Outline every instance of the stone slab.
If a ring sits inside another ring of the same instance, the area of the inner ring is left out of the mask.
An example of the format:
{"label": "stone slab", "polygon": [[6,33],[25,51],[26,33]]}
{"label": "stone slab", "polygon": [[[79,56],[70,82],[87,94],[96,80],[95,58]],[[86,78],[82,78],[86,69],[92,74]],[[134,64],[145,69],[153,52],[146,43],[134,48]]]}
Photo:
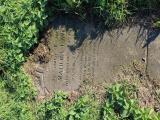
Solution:
{"label": "stone slab", "polygon": [[160,31],[159,30],[155,30],[154,33],[155,36],[148,46],[148,72],[150,77],[155,80],[157,85],[158,83],[160,86],[160,34],[159,36]]}
{"label": "stone slab", "polygon": [[[102,28],[97,28],[91,24],[78,21],[74,20],[58,19],[53,22],[53,26],[51,29],[50,37],[48,38],[50,50],[52,54],[51,60],[45,66],[42,74],[41,80],[43,80],[43,86],[50,92],[56,90],[73,90],[78,89],[81,84],[84,80],[90,80],[94,82],[102,83],[107,82],[113,82],[114,75],[115,75],[119,66],[123,65],[128,64],[134,60],[141,60],[146,57],[146,47],[142,48],[144,47],[146,38],[147,30],[142,27],[138,26],[130,27],[126,27],[121,29],[117,29],[110,31],[104,31],[100,29]],[[156,70],[159,70],[158,66]]]}

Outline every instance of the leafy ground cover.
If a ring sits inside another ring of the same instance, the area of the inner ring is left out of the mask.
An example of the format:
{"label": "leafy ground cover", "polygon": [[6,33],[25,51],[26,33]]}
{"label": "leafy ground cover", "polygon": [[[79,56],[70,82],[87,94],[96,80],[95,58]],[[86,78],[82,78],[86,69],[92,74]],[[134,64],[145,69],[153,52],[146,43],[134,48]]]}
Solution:
{"label": "leafy ground cover", "polygon": [[138,104],[138,101],[136,101],[136,87],[132,85],[122,84],[124,85],[118,84],[115,85],[109,88],[107,88],[107,95],[105,104],[103,108],[102,109],[102,119],[107,120],[142,120],[150,120],[154,119],[155,120],[159,120],[160,118],[160,116],[151,109],[145,108],[140,108]]}
{"label": "leafy ground cover", "polygon": [[17,1],[13,0],[1,0],[0,3],[0,81],[1,87],[0,94],[0,104],[1,108],[0,113],[0,119],[11,120],[11,119],[16,120],[30,120],[34,119],[31,104],[30,102],[35,98],[36,91],[30,78],[26,74],[21,67],[22,63],[26,60],[26,56],[29,52],[29,49],[38,41],[39,31],[41,31],[45,22],[47,15],[45,13],[45,9],[46,1],[44,0],[38,1],[40,0],[21,0]]}
{"label": "leafy ground cover", "polygon": [[[87,16],[92,18],[96,17],[103,21],[106,26],[115,26],[120,23],[122,23],[128,18],[126,17],[132,15],[140,11],[156,11],[160,6],[159,1],[141,0],[98,0],[97,1],[91,0],[48,0],[18,0],[20,1],[12,0],[1,0],[0,3],[0,86],[1,84],[0,93],[0,118],[7,120],[18,120],[51,119],[63,119],[78,120],[83,118],[83,120],[88,119],[91,117],[96,118],[92,112],[98,112],[91,107],[96,105],[95,104],[90,97],[86,96],[79,99],[69,110],[69,112],[66,111],[64,105],[65,101],[67,101],[67,96],[62,94],[57,94],[49,101],[42,104],[42,108],[38,111],[33,110],[37,108],[37,106],[32,105],[32,101],[35,104],[36,91],[30,78],[26,75],[21,66],[26,59],[28,54],[30,50],[38,41],[40,35],[39,34],[45,26],[48,20],[58,13],[69,13],[75,15],[77,15],[81,18],[85,19]],[[112,103],[107,99],[104,106],[102,110],[102,119],[109,119],[111,116],[114,119],[121,119],[125,117],[131,117],[131,114],[134,114],[135,119],[159,119],[155,112],[152,117],[151,111],[141,109],[135,106],[132,108],[134,101],[127,99],[123,92],[125,92],[118,84],[120,91],[117,92],[117,87],[109,89],[110,94],[113,94]],[[114,108],[115,104],[116,104],[126,110],[125,112],[121,113],[117,113]],[[159,21],[155,23],[156,26],[160,26]],[[119,92],[123,94],[123,96],[120,94],[119,96]],[[123,106],[118,104],[125,104]],[[46,107],[45,109],[43,105]]]}
{"label": "leafy ground cover", "polygon": [[[6,88],[10,91],[16,93],[18,98],[22,99],[28,96],[28,94],[32,93],[32,88],[28,78],[20,67],[27,57],[25,55],[28,53],[30,48],[37,42],[39,31],[42,29],[44,21],[46,20],[45,7],[45,5],[46,1],[39,1],[25,0],[15,1],[7,0],[9,1],[3,0],[1,1],[0,2],[0,41],[2,41],[0,46],[1,47],[0,51],[1,55],[0,60],[0,70],[1,78],[5,84]],[[20,92],[21,91],[20,95],[18,92]]]}
{"label": "leafy ground cover", "polygon": [[141,108],[139,105],[138,101],[136,100],[136,96],[137,88],[133,85],[129,84],[125,82],[126,83],[120,84],[116,84],[108,88],[107,86],[105,95],[104,99],[104,102],[99,102],[99,100],[94,98],[92,92],[89,93],[91,94],[86,94],[79,96],[79,98],[74,101],[70,103],[68,97],[69,99],[69,95],[63,92],[58,92],[49,100],[40,105],[39,109],[38,107],[37,118],[41,120],[47,119],[45,120],[97,120],[154,120],[159,120],[160,118],[160,114],[157,113],[153,110],[145,107]]}

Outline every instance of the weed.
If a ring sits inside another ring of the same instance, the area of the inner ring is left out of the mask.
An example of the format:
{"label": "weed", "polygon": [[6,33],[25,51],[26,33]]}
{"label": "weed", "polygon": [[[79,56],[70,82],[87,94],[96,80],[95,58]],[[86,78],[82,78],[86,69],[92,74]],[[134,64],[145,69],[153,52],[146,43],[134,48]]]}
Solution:
{"label": "weed", "polygon": [[33,114],[32,109],[34,109],[34,107],[28,102],[23,102],[17,101],[14,99],[14,95],[10,94],[9,92],[5,91],[3,87],[4,87],[4,83],[0,82],[0,97],[1,95],[0,100],[0,119],[7,120],[35,120],[35,116]]}
{"label": "weed", "polygon": [[0,60],[0,76],[5,83],[6,88],[12,93],[13,92],[16,94],[15,98],[21,100],[28,99],[32,97],[34,95],[32,87],[33,87],[30,79],[25,74],[21,69],[20,67],[22,64],[26,59],[25,55],[26,55],[31,47],[37,42],[38,38],[38,34],[39,32],[42,28],[47,16],[45,13],[45,10],[46,0],[19,0],[18,2],[14,0],[2,0],[0,3],[0,55],[1,53]]}
{"label": "weed", "polygon": [[136,119],[143,120],[150,120],[154,119],[155,120],[159,120],[160,118],[160,116],[151,109],[144,108],[140,108],[137,101],[136,102],[135,98],[133,98],[132,99],[135,87],[136,86],[129,85],[125,85],[117,84],[107,89],[107,96],[106,101],[102,110],[102,114],[101,118],[104,120],[111,120],[111,119],[115,120],[120,119],[120,120],[124,119],[128,120],[138,120]]}
{"label": "weed", "polygon": [[67,99],[67,94],[66,94],[62,92],[59,92],[55,93],[55,94],[51,100],[45,102],[41,105],[40,106],[39,110],[38,111],[38,115],[40,120],[65,120],[66,114],[65,103]]}
{"label": "weed", "polygon": [[92,118],[92,120],[96,120],[97,118],[98,111],[97,108],[95,101],[88,95],[86,95],[81,97],[78,99],[78,100],[71,109],[67,117],[67,120],[88,120]]}

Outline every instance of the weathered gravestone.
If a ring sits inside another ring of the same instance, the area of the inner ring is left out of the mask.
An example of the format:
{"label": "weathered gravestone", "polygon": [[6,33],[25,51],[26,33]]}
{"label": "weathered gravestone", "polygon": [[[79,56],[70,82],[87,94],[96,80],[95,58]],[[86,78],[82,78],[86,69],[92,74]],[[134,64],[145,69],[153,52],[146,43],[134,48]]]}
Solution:
{"label": "weathered gravestone", "polygon": [[[102,83],[105,82],[112,82],[115,74],[116,74],[118,66],[122,65],[127,64],[134,60],[139,60],[146,59],[147,55],[147,51],[146,40],[148,36],[148,30],[138,25],[133,27],[126,27],[121,29],[117,29],[110,31],[105,31],[100,28],[96,28],[91,24],[82,22],[78,20],[73,20],[65,18],[58,18],[53,21],[53,25],[48,39],[49,43],[50,53],[51,51],[52,56],[49,62],[45,66],[42,71],[40,80],[44,87],[50,92],[56,90],[73,90],[77,89],[84,80],[89,80]],[[160,63],[157,64],[160,65]],[[156,73],[159,74],[159,72]]]}

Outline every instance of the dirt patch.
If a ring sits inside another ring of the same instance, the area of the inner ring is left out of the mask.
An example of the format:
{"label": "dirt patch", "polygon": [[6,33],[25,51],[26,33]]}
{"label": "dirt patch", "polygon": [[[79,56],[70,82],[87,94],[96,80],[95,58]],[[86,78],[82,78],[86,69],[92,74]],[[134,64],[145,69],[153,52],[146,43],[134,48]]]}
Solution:
{"label": "dirt patch", "polygon": [[[158,97],[157,99],[157,94],[155,94],[155,90],[153,89],[154,85],[155,84],[150,83],[150,81],[147,76],[145,71],[146,67],[146,66],[143,61],[139,62],[140,61],[133,61],[130,65],[124,66],[123,65],[118,73],[118,75],[114,75],[119,77],[117,77],[119,81],[123,81],[124,80],[133,85],[135,85],[138,91],[137,92],[137,96],[136,94],[139,103],[141,107],[147,107],[152,108],[156,110],[158,108],[160,108],[159,99]],[[160,89],[159,87],[158,89]]]}
{"label": "dirt patch", "polygon": [[31,59],[35,62],[38,62],[45,63],[49,62],[50,56],[50,52],[48,47],[42,43],[40,43],[36,49],[35,48],[33,55],[34,53],[34,57]]}

